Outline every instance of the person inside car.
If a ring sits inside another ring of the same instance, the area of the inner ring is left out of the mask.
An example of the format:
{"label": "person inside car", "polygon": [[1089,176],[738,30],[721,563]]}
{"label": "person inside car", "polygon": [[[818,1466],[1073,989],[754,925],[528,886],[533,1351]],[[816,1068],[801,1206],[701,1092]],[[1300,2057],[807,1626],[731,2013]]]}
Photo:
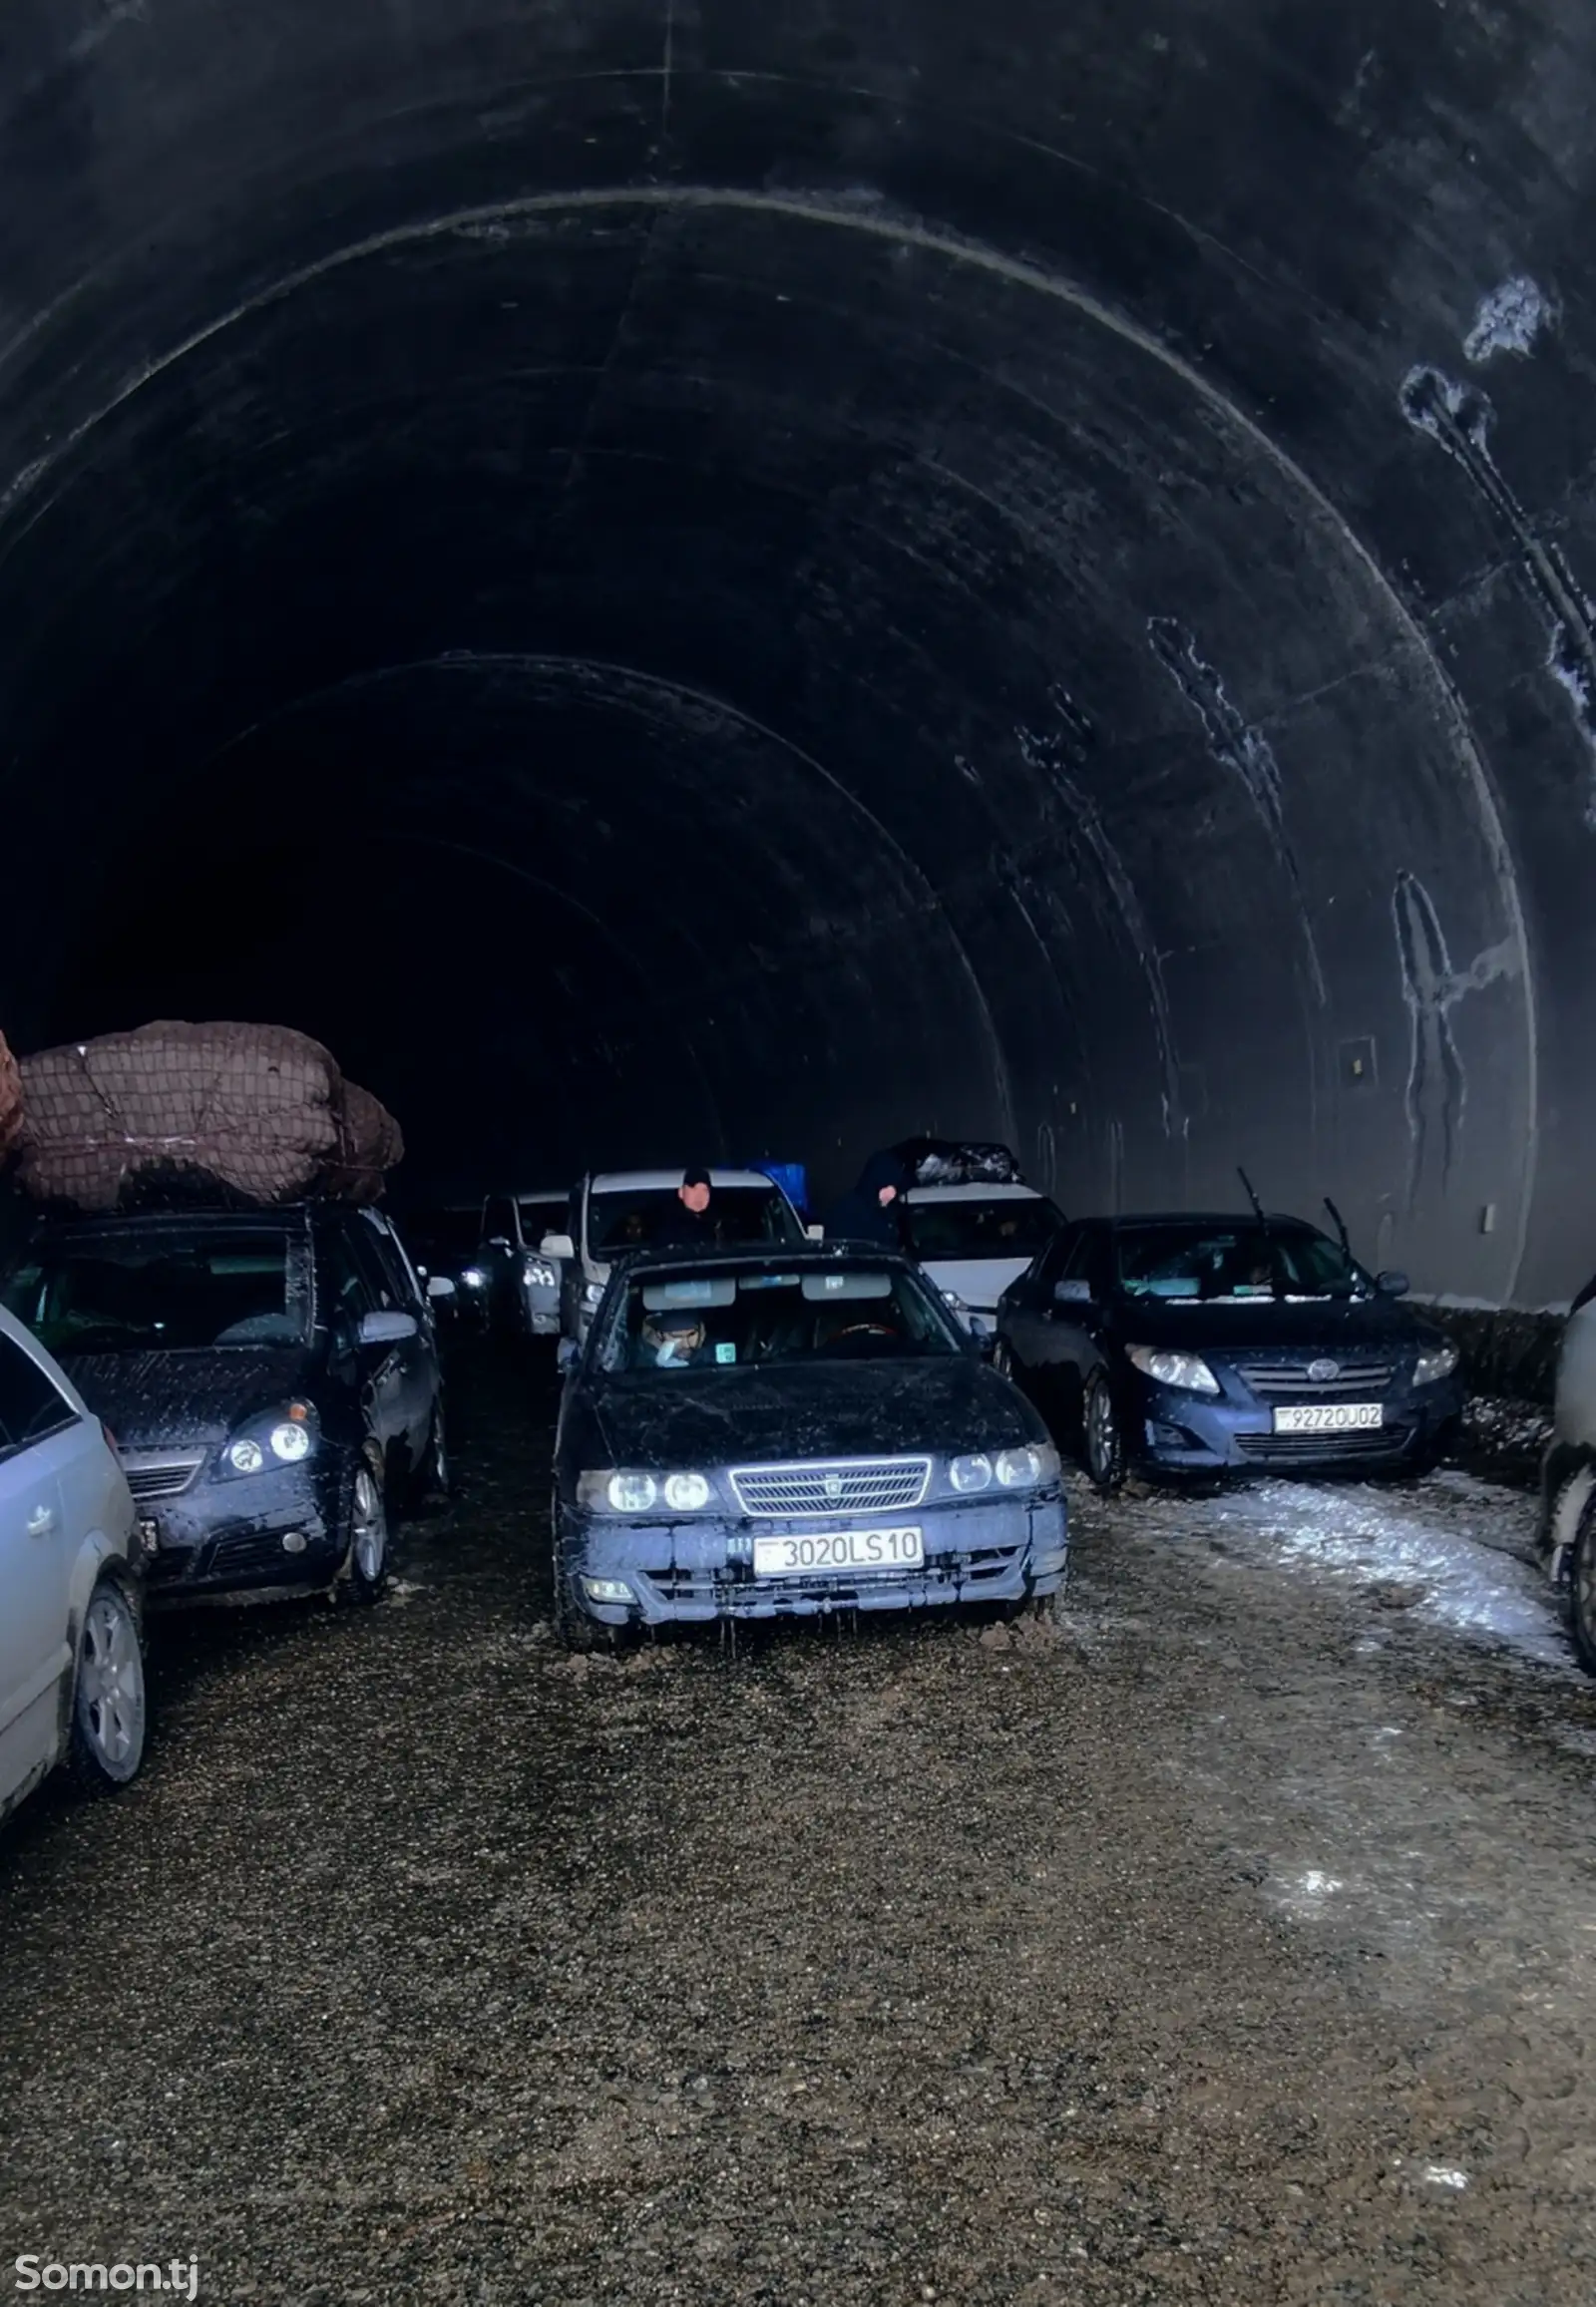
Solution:
{"label": "person inside car", "polygon": [[640,1331],[641,1365],[665,1368],[688,1367],[707,1359],[707,1332],[701,1315],[689,1309],[673,1311],[669,1309],[648,1314]]}

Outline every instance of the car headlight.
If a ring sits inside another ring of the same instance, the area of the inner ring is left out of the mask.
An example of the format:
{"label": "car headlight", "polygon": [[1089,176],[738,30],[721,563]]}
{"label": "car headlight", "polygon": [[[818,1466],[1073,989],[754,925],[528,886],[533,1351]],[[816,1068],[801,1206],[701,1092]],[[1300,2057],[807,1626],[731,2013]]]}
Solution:
{"label": "car headlight", "polygon": [[313,1453],[317,1439],[310,1404],[296,1400],[280,1417],[255,1420],[224,1447],[221,1460],[225,1469],[241,1474],[254,1474],[276,1465],[301,1463]]}
{"label": "car headlight", "polygon": [[638,1514],[649,1511],[659,1496],[659,1483],[651,1473],[632,1470],[598,1469],[582,1473],[578,1482],[578,1503],[592,1510],[624,1514]]}
{"label": "car headlight", "polygon": [[1156,1382],[1173,1389],[1216,1396],[1222,1388],[1209,1365],[1201,1356],[1189,1352],[1130,1345],[1125,1350],[1133,1365]]}
{"label": "car headlight", "polygon": [[1009,1489],[1035,1487],[1057,1479],[1060,1473],[1060,1459],[1056,1449],[1048,1445],[1030,1444],[1004,1450],[995,1459],[995,1471],[998,1484]]}
{"label": "car headlight", "polygon": [[583,1297],[583,1304],[591,1310],[597,1308],[601,1301],[604,1291],[604,1284],[590,1281],[585,1287]]}
{"label": "car headlight", "polygon": [[711,1502],[711,1486],[706,1477],[697,1472],[677,1472],[669,1475],[664,1482],[665,1504],[678,1511],[699,1511]]}
{"label": "car headlight", "polygon": [[1413,1384],[1420,1385],[1435,1382],[1449,1375],[1456,1369],[1459,1359],[1458,1349],[1448,1342],[1437,1346],[1420,1351],[1416,1361],[1413,1374]]}
{"label": "car headlight", "polygon": [[524,1282],[529,1286],[546,1288],[555,1286],[559,1279],[556,1269],[547,1261],[541,1258],[529,1258],[525,1263],[523,1273]]}
{"label": "car headlight", "polygon": [[486,1288],[488,1283],[488,1277],[485,1271],[478,1267],[466,1267],[461,1273],[460,1278],[462,1285],[469,1290],[476,1290]]}
{"label": "car headlight", "polygon": [[954,1458],[949,1465],[949,1477],[951,1485],[955,1490],[965,1494],[980,1492],[991,1486],[994,1476],[992,1460],[986,1453],[973,1453]]}

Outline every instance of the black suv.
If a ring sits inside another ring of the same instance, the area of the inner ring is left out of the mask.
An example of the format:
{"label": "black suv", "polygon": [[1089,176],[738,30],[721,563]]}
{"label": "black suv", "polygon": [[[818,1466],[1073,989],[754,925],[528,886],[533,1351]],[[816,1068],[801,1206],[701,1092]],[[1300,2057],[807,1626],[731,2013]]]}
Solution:
{"label": "black suv", "polygon": [[148,1593],[152,1602],[245,1593],[259,1597],[340,1587],[355,1601],[375,1601],[386,1578],[391,1512],[405,1497],[447,1484],[441,1372],[430,1304],[398,1238],[380,1213],[333,1203],[237,1213],[213,1211],[43,1219],[8,1271],[3,1300],[42,1340],[116,1438],[151,1547]]}

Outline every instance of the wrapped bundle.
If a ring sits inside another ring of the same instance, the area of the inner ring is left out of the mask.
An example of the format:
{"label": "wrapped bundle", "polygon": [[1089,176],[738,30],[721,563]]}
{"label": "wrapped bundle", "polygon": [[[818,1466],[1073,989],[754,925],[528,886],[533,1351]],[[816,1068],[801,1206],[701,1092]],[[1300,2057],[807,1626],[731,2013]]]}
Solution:
{"label": "wrapped bundle", "polygon": [[19,1069],[4,1036],[0,1033],[0,1163],[4,1163],[20,1133],[22,1118],[22,1095]]}
{"label": "wrapped bundle", "polygon": [[288,1028],[247,1024],[160,1021],[132,1031],[47,1050],[23,1060],[19,1182],[33,1197],[99,1212],[166,1198],[215,1198],[259,1205],[312,1195],[345,1158],[345,1088],[334,1058],[315,1041]]}
{"label": "wrapped bundle", "polygon": [[330,1195],[362,1203],[373,1203],[381,1197],[388,1172],[403,1160],[404,1144],[399,1125],[380,1100],[357,1084],[344,1080],[339,1118],[340,1142],[337,1162],[328,1172],[320,1189]]}

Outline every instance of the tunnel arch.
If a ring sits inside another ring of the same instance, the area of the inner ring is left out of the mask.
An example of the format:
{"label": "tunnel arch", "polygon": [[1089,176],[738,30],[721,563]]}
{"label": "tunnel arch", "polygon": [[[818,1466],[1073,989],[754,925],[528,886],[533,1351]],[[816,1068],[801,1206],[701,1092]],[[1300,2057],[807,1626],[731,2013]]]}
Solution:
{"label": "tunnel arch", "polygon": [[[480,8],[485,52],[459,79],[553,130],[537,150],[459,134],[460,93],[374,129],[351,98],[334,140],[293,139],[222,187],[201,232],[153,198],[147,238],[66,214],[54,239],[98,260],[38,281],[1,362],[0,685],[13,702],[4,789],[25,856],[59,846],[99,727],[131,731],[123,792],[79,846],[88,916],[161,849],[151,820],[181,810],[249,727],[261,776],[279,778],[257,732],[451,652],[485,727],[491,664],[602,665],[604,746],[623,744],[629,684],[709,701],[727,729],[762,729],[880,827],[926,901],[877,924],[868,963],[836,962],[873,920],[871,880],[796,842],[785,878],[740,807],[703,817],[704,906],[731,925],[759,888],[789,923],[781,982],[719,956],[711,1072],[725,1147],[810,1132],[837,1171],[884,1129],[967,1126],[1007,1136],[1067,1204],[1230,1198],[1239,1156],[1298,1204],[1333,1186],[1361,1231],[1433,1285],[1494,1298],[1555,1294],[1569,1253],[1551,1245],[1560,1188],[1537,1179],[1546,1110],[1541,995],[1567,927],[1519,889],[1529,855],[1456,643],[1393,550],[1389,504],[1448,479],[1402,416],[1399,364],[1364,360],[1369,312],[1304,260],[1298,219],[1272,219],[1273,257],[1202,212],[1258,172],[1254,154],[1186,192],[1029,133],[1012,67],[1023,10],[999,11],[1008,121],[948,100],[951,11],[929,2],[898,27],[918,59],[890,97],[882,11],[819,10],[870,64],[809,77],[714,65],[721,11],[683,10],[688,39],[648,66],[641,23],[603,9],[589,32],[550,9],[536,35]],[[22,1038],[97,1024],[79,929],[20,907],[0,953]],[[1264,102],[1276,163],[1282,103],[1308,83],[1254,6],[1203,9],[1211,80]],[[1060,33],[1145,111],[1175,11]],[[641,845],[663,793],[752,777],[746,738],[681,736],[670,770],[628,806]],[[284,6],[267,93],[310,117],[308,19]],[[435,572],[360,527],[399,484],[439,547]],[[553,314],[536,363],[487,314],[532,292]],[[574,724],[547,684],[520,702],[526,740],[558,747]],[[1350,427],[1400,482],[1374,504],[1340,459]],[[413,1087],[371,1018],[350,1064]],[[125,118],[99,136],[104,192],[140,146]],[[374,33],[367,54],[414,86],[415,59]],[[190,75],[201,145],[226,112],[202,102],[207,64]],[[840,902],[804,909],[797,885],[833,874]],[[364,768],[322,777],[380,808]],[[237,185],[282,195],[249,218]],[[165,192],[209,162],[168,161]],[[530,786],[521,842],[543,839]],[[624,1098],[593,1134],[624,1135]],[[583,72],[606,42],[632,58]],[[874,1056],[852,1029],[875,1009]],[[1393,44],[1423,43],[1403,11]]]}

